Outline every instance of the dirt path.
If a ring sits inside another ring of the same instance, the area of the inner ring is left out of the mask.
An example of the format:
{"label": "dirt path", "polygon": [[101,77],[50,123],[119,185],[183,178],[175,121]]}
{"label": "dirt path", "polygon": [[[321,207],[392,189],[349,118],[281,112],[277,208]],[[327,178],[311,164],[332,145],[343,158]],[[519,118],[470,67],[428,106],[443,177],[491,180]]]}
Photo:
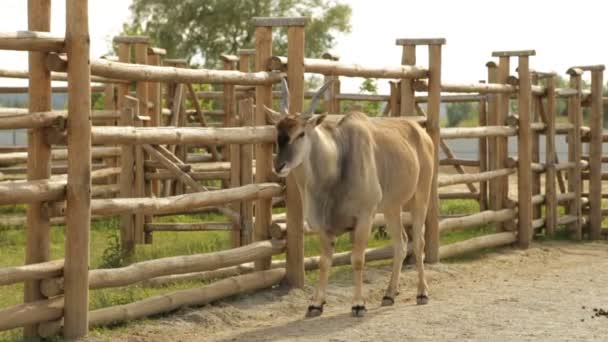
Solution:
{"label": "dirt path", "polygon": [[608,337],[608,317],[603,316],[592,318],[594,308],[608,309],[608,242],[577,244],[553,242],[538,244],[526,251],[504,249],[469,260],[428,267],[428,276],[431,300],[427,306],[415,306],[415,272],[409,268],[402,273],[402,290],[395,306],[382,309],[379,305],[390,272],[387,264],[371,266],[366,273],[366,290],[369,294],[367,316],[361,320],[350,317],[350,269],[345,268],[335,271],[330,281],[330,289],[326,311],[322,317],[313,319],[302,318],[312,287],[286,294],[279,288],[198,309],[187,309],[164,318],[131,324],[125,329],[114,330],[99,337],[92,336],[90,340],[157,341],[354,341],[455,340],[497,341],[544,340],[550,341],[565,340],[605,341]]}

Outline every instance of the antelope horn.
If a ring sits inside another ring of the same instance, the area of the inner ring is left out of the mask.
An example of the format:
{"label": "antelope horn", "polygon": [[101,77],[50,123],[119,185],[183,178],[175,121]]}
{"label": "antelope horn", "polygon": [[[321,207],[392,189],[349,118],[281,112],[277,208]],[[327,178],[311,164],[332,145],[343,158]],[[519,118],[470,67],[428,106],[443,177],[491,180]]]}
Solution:
{"label": "antelope horn", "polygon": [[281,78],[282,91],[281,112],[284,114],[289,114],[289,98],[290,96],[287,81],[285,77]]}
{"label": "antelope horn", "polygon": [[334,80],[330,80],[324,84],[315,94],[311,100],[309,108],[302,113],[303,117],[307,117],[312,115],[317,104],[321,97],[325,92],[333,81]]}

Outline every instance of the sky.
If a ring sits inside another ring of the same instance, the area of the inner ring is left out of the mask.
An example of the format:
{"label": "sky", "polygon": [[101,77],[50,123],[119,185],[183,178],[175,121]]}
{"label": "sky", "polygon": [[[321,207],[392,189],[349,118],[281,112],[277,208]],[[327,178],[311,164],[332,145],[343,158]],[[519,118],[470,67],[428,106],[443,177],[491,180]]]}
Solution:
{"label": "sky", "polygon": [[[563,75],[568,67],[575,65],[608,63],[608,45],[603,41],[608,15],[608,2],[600,0],[579,0],[575,2],[564,0],[512,0],[508,1],[486,0],[420,0],[416,1],[398,0],[341,0],[352,7],[352,32],[338,37],[338,45],[332,50],[339,54],[344,62],[373,66],[396,65],[400,63],[401,48],[395,45],[395,38],[447,38],[447,43],[443,50],[443,82],[466,83],[475,82],[486,77],[485,63],[491,59],[491,52],[495,50],[520,50],[535,49],[537,55],[531,58],[530,67],[540,71],[556,71]],[[89,0],[91,44],[91,57],[101,56],[109,50],[111,38],[121,31],[122,23],[129,18],[129,0]],[[0,31],[27,30],[27,0],[2,0]],[[13,69],[27,69],[27,57],[25,53],[0,51],[0,68]],[[65,28],[65,0],[53,0],[52,33],[63,35]],[[356,91],[360,81],[342,79],[344,91]],[[426,66],[427,60],[426,48],[420,47],[417,61],[419,65]],[[0,79],[0,85],[16,85],[16,80]],[[388,92],[387,81],[379,81],[381,92]],[[517,62],[512,62],[513,71]]]}

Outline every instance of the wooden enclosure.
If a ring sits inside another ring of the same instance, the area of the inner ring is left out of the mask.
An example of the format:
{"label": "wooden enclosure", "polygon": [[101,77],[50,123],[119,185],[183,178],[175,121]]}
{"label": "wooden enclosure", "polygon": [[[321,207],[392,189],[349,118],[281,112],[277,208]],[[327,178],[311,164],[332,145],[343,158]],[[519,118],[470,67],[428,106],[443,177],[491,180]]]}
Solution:
{"label": "wooden enclosure", "polygon": [[[281,283],[302,289],[305,283],[305,271],[318,268],[318,257],[304,257],[304,236],[313,233],[304,220],[301,201],[294,179],[281,183],[272,172],[273,147],[277,130],[267,123],[263,106],[272,107],[274,98],[282,96],[272,87],[286,75],[289,86],[289,108],[300,113],[311,94],[305,90],[304,73],[316,73],[333,82],[322,103],[331,120],[339,120],[343,101],[373,101],[387,103],[374,120],[390,117],[417,122],[425,127],[437,151],[436,170],[454,169],[452,173],[436,172],[426,223],[426,262],[433,263],[477,250],[515,244],[526,249],[537,234],[552,236],[562,224],[575,240],[600,238],[603,234],[602,181],[608,177],[602,170],[603,156],[602,143],[608,140],[603,131],[603,66],[577,66],[568,70],[570,85],[563,89],[556,88],[556,74],[537,72],[528,67],[534,51],[493,51],[498,62],[487,63],[488,80],[469,84],[442,83],[442,49],[445,39],[399,39],[395,42],[403,50],[401,63],[380,68],[344,63],[330,53],[320,58],[304,58],[306,18],[254,18],[255,49],[240,50],[238,56],[222,55],[223,70],[190,69],[185,60],[165,59],[163,49],[151,46],[147,37],[115,37],[118,56],[89,60],[87,1],[67,0],[66,37],[49,36],[50,1],[29,1],[29,32],[0,33],[0,49],[30,51],[28,72],[0,70],[0,77],[29,77],[29,109],[8,108],[0,110],[0,129],[29,129],[27,148],[0,148],[0,204],[27,204],[27,218],[9,217],[0,219],[0,223],[27,226],[27,253],[25,265],[0,269],[0,286],[25,282],[24,304],[0,310],[0,330],[24,327],[25,337],[47,337],[61,332],[67,339],[85,336],[89,327],[145,317],[189,305],[202,305],[231,295],[266,288]],[[116,269],[89,269],[90,220],[109,216],[120,217],[120,246],[126,255],[132,254],[138,244],[154,244],[154,231],[226,231],[234,248],[214,253],[188,255],[138,262]],[[89,290],[125,286],[136,283],[146,285],[197,279],[209,280],[226,278],[204,286],[95,311],[88,310]],[[441,128],[441,103],[472,102],[479,108],[479,127]],[[390,78],[391,92],[387,95],[341,94],[340,77]],[[441,217],[439,211],[441,199],[471,199],[479,202],[480,211],[463,217]],[[153,216],[195,213],[210,209],[223,215],[223,222],[156,223]],[[440,245],[440,234],[493,223],[494,233],[447,245]],[[49,224],[66,224],[65,260],[50,260]],[[51,109],[51,80],[67,80],[69,99],[67,112]],[[455,139],[473,139],[478,145],[479,160],[459,159],[448,143]],[[273,28],[286,27],[288,40],[287,56],[273,56]],[[568,160],[558,161],[555,144],[557,135],[568,136]],[[392,248],[385,247],[366,250],[367,261],[392,258]],[[568,122],[557,122],[557,100],[567,100]],[[104,93],[104,110],[91,110],[91,93]],[[350,252],[334,254],[333,266],[350,263]],[[417,51],[421,45],[429,51],[426,66],[418,66]],[[508,155],[508,138],[517,140],[517,157]],[[581,75],[591,73],[591,89],[583,89]],[[546,139],[546,160],[540,161],[540,138]],[[582,110],[590,106],[589,125],[583,125]],[[284,205],[286,214],[272,214],[272,207]],[[383,215],[376,215],[374,226],[385,225]],[[517,75],[509,75],[510,65],[517,61]],[[402,212],[404,226],[411,222],[409,213]],[[202,101],[218,102],[214,108],[205,108]],[[272,256],[284,253],[286,260],[272,261]],[[510,189],[509,179],[516,177],[517,189]],[[442,191],[462,184],[465,190]],[[565,215],[558,215],[560,205],[566,208]],[[589,154],[582,153],[587,142]]]}

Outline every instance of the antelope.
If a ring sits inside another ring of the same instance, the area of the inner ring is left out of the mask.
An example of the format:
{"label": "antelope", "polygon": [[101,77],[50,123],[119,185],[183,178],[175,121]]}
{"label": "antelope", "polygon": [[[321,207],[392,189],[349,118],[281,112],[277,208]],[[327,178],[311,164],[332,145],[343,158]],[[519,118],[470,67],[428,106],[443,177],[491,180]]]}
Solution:
{"label": "antelope", "polygon": [[394,250],[391,276],[381,306],[392,306],[399,291],[399,282],[402,265],[407,253],[408,237],[402,224],[401,213],[403,209],[410,211],[412,218],[412,239],[418,277],[417,294],[417,305],[428,304],[428,289],[424,272],[424,224],[431,191],[435,153],[431,139],[424,129],[417,123],[407,120],[387,118],[374,120],[359,112],[349,113],[337,122],[327,119],[326,114],[313,114],[314,107],[330,82],[326,83],[314,96],[308,109],[301,114],[289,112],[287,82],[283,80],[283,94],[282,113],[265,107],[268,121],[276,125],[278,152],[273,161],[274,172],[281,178],[293,173],[302,199],[304,218],[309,227],[319,233],[321,251],[319,265],[319,281],[306,313],[306,317],[318,317],[323,313],[329,274],[336,237],[346,232],[351,232],[353,243],[351,258],[354,282],[354,292],[351,311],[353,317],[363,317],[367,311],[362,286],[365,252],[376,212],[384,213]]}

